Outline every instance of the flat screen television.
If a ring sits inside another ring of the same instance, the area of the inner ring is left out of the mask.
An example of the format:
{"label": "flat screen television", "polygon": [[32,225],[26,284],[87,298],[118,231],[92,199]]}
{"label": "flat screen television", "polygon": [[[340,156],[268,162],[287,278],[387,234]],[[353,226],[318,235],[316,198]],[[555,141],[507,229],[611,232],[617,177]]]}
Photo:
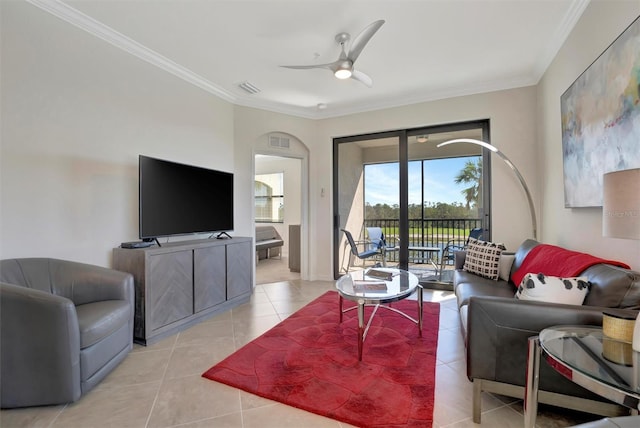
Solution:
{"label": "flat screen television", "polygon": [[160,237],[201,233],[217,233],[230,231],[234,229],[233,217],[234,206],[233,199],[233,174],[226,172],[173,162],[140,155],[139,160],[139,238],[145,241],[152,241]]}

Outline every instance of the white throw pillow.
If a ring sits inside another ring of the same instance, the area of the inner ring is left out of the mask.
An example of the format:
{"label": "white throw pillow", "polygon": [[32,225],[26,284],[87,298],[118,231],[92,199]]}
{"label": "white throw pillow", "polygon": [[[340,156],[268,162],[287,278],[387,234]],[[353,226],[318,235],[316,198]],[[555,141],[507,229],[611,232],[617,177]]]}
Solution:
{"label": "white throw pillow", "polygon": [[499,278],[505,281],[509,281],[511,268],[513,263],[515,259],[515,254],[507,254],[501,253],[498,265],[499,274]]}
{"label": "white throw pillow", "polygon": [[590,288],[591,284],[586,277],[563,278],[551,276],[546,276],[541,273],[537,274],[527,273],[518,288],[515,297],[522,300],[530,300],[565,304],[582,305]]}

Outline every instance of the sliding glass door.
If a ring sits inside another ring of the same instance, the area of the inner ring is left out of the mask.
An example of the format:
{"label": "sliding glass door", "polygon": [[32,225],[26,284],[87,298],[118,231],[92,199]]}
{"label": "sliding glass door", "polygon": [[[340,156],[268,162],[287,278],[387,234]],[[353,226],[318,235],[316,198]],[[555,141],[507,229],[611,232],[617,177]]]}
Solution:
{"label": "sliding glass door", "polygon": [[[475,122],[347,137],[334,140],[334,274],[336,278],[347,271],[380,263],[411,270],[426,281],[450,282],[451,260],[446,260],[443,249],[452,242],[463,245],[470,230],[482,226],[486,238],[490,238],[489,221],[489,187],[490,158],[479,146],[471,144],[453,144],[438,149],[438,143],[457,138],[472,138],[489,141],[488,121]],[[383,261],[378,253],[363,258],[353,254],[343,229],[353,236],[360,253],[372,248],[368,241],[371,227],[380,228],[384,233],[387,245]]]}
{"label": "sliding glass door", "polygon": [[[358,136],[353,138],[344,138],[334,141],[334,249],[334,274],[336,278],[347,271],[377,264],[386,264],[387,260],[392,260],[395,266],[399,261],[401,226],[401,214],[400,209],[403,199],[401,181],[402,175],[400,157],[401,139],[406,139],[404,133],[393,132]],[[381,227],[387,246],[385,253],[369,254],[373,248],[367,227]],[[366,219],[381,218],[382,222],[372,223]],[[351,234],[353,240],[351,245],[346,235]],[[354,243],[356,250],[351,250]]]}

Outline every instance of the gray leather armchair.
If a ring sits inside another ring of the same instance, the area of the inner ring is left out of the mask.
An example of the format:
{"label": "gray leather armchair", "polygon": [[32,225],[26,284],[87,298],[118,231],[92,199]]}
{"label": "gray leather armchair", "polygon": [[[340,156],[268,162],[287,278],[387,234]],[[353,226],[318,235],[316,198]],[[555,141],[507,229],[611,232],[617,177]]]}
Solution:
{"label": "gray leather armchair", "polygon": [[75,401],[94,387],[126,357],[133,345],[134,289],[133,278],[130,274],[98,266],[62,260],[42,258],[0,260],[0,356],[1,408],[10,408],[67,403]]}

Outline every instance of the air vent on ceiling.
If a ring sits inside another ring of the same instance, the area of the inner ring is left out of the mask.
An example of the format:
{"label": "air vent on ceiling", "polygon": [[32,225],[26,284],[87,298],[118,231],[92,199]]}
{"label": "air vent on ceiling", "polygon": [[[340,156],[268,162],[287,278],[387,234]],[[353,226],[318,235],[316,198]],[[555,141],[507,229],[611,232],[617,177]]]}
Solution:
{"label": "air vent on ceiling", "polygon": [[269,138],[269,144],[271,147],[284,148],[288,149],[290,146],[290,139],[286,137],[283,137],[271,135]]}
{"label": "air vent on ceiling", "polygon": [[247,81],[245,81],[241,83],[238,86],[245,91],[250,94],[255,94],[261,91],[261,90],[254,85]]}

